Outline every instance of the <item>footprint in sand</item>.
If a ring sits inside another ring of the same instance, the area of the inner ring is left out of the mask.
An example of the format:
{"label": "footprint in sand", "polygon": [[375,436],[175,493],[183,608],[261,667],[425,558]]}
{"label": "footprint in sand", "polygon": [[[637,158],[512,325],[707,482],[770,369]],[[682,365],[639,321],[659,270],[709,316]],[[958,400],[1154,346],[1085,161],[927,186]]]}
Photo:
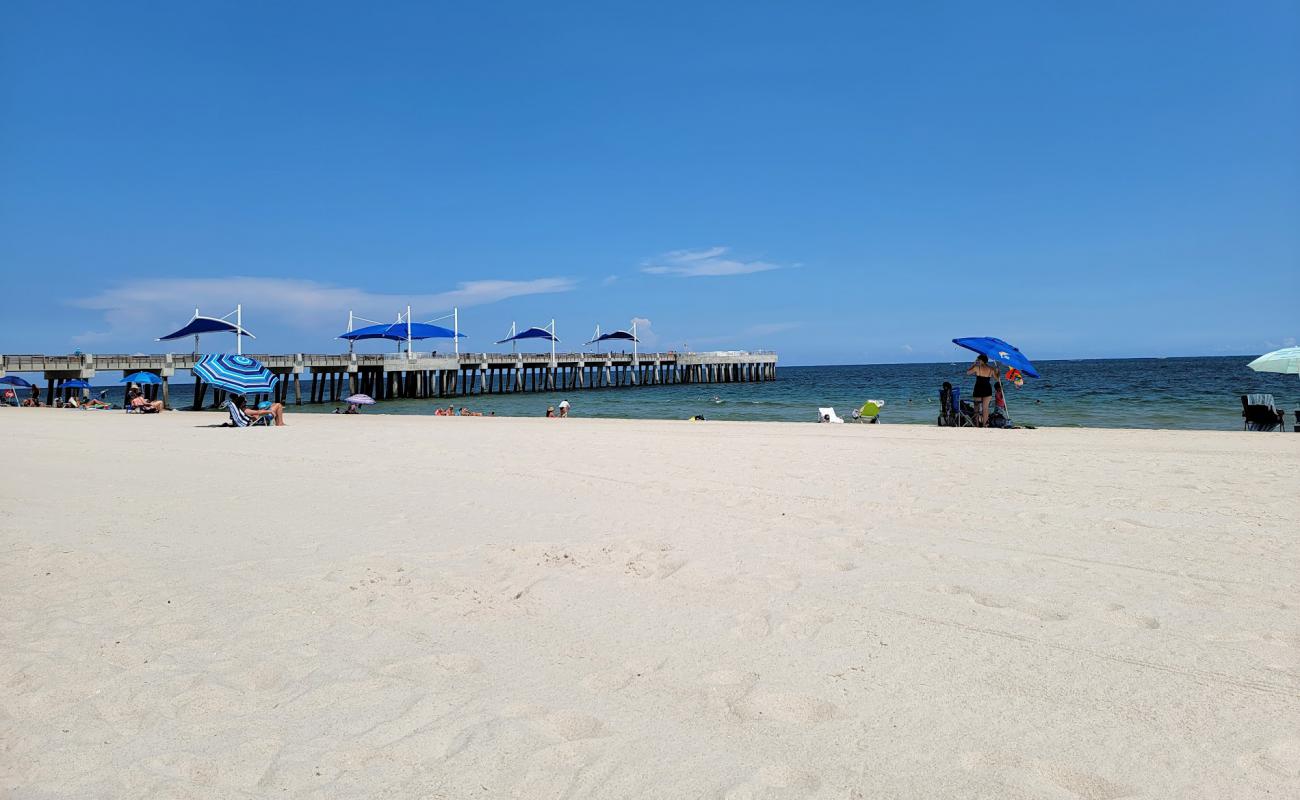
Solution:
{"label": "footprint in sand", "polygon": [[592,673],[583,678],[581,682],[584,688],[594,692],[615,692],[620,691],[660,671],[666,659],[629,660],[620,666]]}
{"label": "footprint in sand", "polygon": [[1300,788],[1300,738],[1287,738],[1273,741],[1264,751],[1242,757],[1238,762],[1245,767],[1256,766],[1275,777],[1285,779],[1292,788]]}
{"label": "footprint in sand", "polygon": [[1124,605],[1112,603],[1106,606],[1106,610],[1112,618],[1122,624],[1153,630],[1161,628],[1159,620],[1154,617],[1136,613],[1128,610]]}
{"label": "footprint in sand", "polygon": [[549,713],[536,722],[539,726],[550,734],[566,741],[571,741],[596,737],[602,733],[603,723],[595,717],[572,709],[561,709]]}
{"label": "footprint in sand", "polygon": [[980,606],[1046,622],[1055,622],[1069,619],[1069,615],[1043,606],[1026,598],[1017,600],[985,594],[969,588],[960,586],[945,585],[936,587],[937,591],[951,595],[969,597],[971,601]]}
{"label": "footprint in sand", "polygon": [[801,574],[793,571],[785,570],[779,573],[775,573],[764,576],[764,579],[773,590],[783,592],[792,592],[797,590],[802,586]]}
{"label": "footprint in sand", "polygon": [[755,692],[745,696],[734,704],[734,709],[740,720],[751,722],[772,721],[791,724],[804,725],[816,724],[831,719],[835,713],[835,705],[814,696],[791,692]]}
{"label": "footprint in sand", "polygon": [[788,616],[778,625],[778,630],[782,635],[796,639],[811,639],[817,636],[823,627],[834,619],[830,615],[819,612],[799,612]]}
{"label": "footprint in sand", "polygon": [[735,625],[731,631],[735,637],[747,640],[757,640],[770,635],[771,627],[769,616],[762,611],[757,613],[746,613],[739,615],[735,618]]}
{"label": "footprint in sand", "polygon": [[734,670],[720,670],[702,677],[700,693],[700,705],[703,713],[707,716],[734,722],[741,720],[735,706],[750,693],[759,678],[759,674]]}
{"label": "footprint in sand", "polygon": [[774,800],[802,798],[808,797],[817,791],[821,783],[820,779],[813,773],[795,768],[787,764],[771,764],[760,767],[746,782],[725,789],[716,796],[723,800]]}
{"label": "footprint in sand", "polygon": [[1030,796],[1042,796],[1054,790],[1063,790],[1083,800],[1118,800],[1134,796],[1136,791],[1097,775],[1039,759],[1026,759],[1011,753],[966,752],[960,756],[960,764],[966,769],[985,773],[1025,791]]}

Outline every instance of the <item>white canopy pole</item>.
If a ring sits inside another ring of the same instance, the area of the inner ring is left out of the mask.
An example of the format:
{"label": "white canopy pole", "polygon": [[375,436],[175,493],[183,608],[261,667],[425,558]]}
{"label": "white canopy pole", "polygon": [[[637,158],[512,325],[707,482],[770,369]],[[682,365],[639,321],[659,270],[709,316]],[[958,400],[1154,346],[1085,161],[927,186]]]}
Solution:
{"label": "white canopy pole", "polygon": [[[350,308],[349,312],[348,333],[352,332],[354,328],[354,313]],[[355,341],[350,338],[348,339],[349,355],[351,355],[354,351],[354,347]]]}
{"label": "white canopy pole", "polygon": [[556,330],[555,332],[556,325],[554,317],[551,323],[551,365],[554,369],[556,365]]}
{"label": "white canopy pole", "polygon": [[[194,354],[196,355],[200,352],[199,347],[199,334],[195,333],[195,339]],[[196,320],[199,315],[199,309],[200,308],[196,307],[194,316]]]}
{"label": "white canopy pole", "polygon": [[242,335],[243,331],[242,324],[242,304],[237,304],[236,312],[237,342],[237,354],[242,355]]}
{"label": "white canopy pole", "polygon": [[411,357],[412,351],[411,313],[411,308],[408,304],[406,311],[407,348],[408,361]]}
{"label": "white canopy pole", "polygon": [[454,307],[453,312],[454,326],[453,331],[455,335],[453,337],[454,351],[457,356],[459,355],[459,342],[458,319],[458,307]]}
{"label": "white canopy pole", "polygon": [[637,325],[635,317],[632,321],[631,330],[633,338],[634,360],[638,357]]}

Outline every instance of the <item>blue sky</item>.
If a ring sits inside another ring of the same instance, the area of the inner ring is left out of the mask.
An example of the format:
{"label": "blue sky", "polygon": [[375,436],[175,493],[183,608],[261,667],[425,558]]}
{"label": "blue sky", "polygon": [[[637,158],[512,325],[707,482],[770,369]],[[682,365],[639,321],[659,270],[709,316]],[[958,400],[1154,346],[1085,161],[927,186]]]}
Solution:
{"label": "blue sky", "polygon": [[260,351],[334,352],[349,310],[386,320],[411,301],[420,320],[459,304],[469,349],[486,349],[510,327],[557,320],[566,344],[637,317],[659,348],[777,348],[787,364],[949,360],[952,336],[999,335],[1035,358],[1258,353],[1300,337],[1300,4],[1292,3],[649,3],[383,3],[6,3],[0,7],[0,353],[161,351],[151,338],[184,323],[195,306],[222,314],[240,300]]}

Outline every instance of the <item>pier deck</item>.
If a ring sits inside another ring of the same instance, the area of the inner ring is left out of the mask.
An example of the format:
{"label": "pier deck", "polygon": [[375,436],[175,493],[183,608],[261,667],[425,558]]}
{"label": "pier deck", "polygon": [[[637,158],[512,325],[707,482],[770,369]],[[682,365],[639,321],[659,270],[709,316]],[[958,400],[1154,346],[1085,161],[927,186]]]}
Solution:
{"label": "pier deck", "polygon": [[[720,351],[693,353],[555,353],[471,353],[449,354],[426,352],[370,354],[248,354],[282,377],[271,398],[280,402],[336,402],[352,393],[363,392],[379,400],[398,397],[427,398],[522,392],[622,388],[676,384],[749,382],[775,381],[777,355],[771,352]],[[144,387],[150,398],[159,397],[170,407],[169,387],[178,370],[187,372],[202,354],[107,355],[77,354],[69,355],[0,355],[0,378],[8,373],[41,373],[46,381],[47,402],[53,402],[58,382],[76,378],[91,380],[101,373],[149,372],[158,375],[163,383]],[[203,407],[207,387],[195,379],[194,408]],[[304,373],[311,376],[306,399],[303,392]],[[214,390],[213,403],[220,403],[222,395]]]}

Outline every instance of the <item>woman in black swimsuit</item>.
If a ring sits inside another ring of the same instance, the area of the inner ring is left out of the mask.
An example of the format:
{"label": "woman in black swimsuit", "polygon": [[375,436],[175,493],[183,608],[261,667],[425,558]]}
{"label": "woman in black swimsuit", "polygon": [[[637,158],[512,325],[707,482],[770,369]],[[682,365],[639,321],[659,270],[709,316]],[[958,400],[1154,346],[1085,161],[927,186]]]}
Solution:
{"label": "woman in black swimsuit", "polygon": [[991,379],[997,378],[997,370],[990,365],[986,355],[980,354],[965,374],[974,375],[976,379],[972,396],[979,410],[979,425],[982,427],[987,425],[989,413],[989,403],[993,393]]}

